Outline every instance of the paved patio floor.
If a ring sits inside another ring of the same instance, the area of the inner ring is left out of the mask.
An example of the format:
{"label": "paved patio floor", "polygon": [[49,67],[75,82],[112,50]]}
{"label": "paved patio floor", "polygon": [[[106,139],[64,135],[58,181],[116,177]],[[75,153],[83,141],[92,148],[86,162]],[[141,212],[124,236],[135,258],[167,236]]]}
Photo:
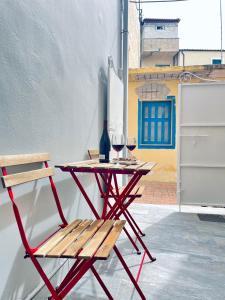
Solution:
{"label": "paved patio floor", "polygon": [[[205,221],[201,221],[196,213],[179,213],[176,205],[157,205],[133,204],[131,210],[146,234],[145,241],[153,255],[157,257],[157,261],[153,263],[149,263],[146,256],[139,283],[148,300],[225,300],[225,223],[221,223]],[[102,278],[115,298],[119,300],[133,300],[140,299],[130,282],[120,263],[113,253],[108,261],[98,262],[96,265],[101,274]],[[87,274],[77,286],[67,299],[87,300],[106,299],[105,294],[99,286],[94,277]],[[123,254],[134,276],[136,276],[141,257],[133,253],[131,245],[123,235],[118,243],[118,247]],[[224,209],[219,210],[224,213]]]}

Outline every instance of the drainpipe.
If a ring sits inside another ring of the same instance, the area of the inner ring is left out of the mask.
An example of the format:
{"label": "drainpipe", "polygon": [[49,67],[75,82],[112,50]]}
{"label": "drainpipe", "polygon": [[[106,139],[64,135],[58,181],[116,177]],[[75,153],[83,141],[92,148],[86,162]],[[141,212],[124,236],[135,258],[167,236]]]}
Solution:
{"label": "drainpipe", "polygon": [[140,55],[139,63],[140,69],[142,66],[142,44],[143,46],[142,38],[143,30],[142,26],[143,28],[142,23],[142,10],[140,4],[140,0],[139,1],[139,18],[140,32],[139,30],[140,36],[140,41],[139,45],[140,43],[139,50],[139,57]]}
{"label": "drainpipe", "polygon": [[120,70],[119,75],[121,80],[124,78],[122,78],[123,76],[123,72],[122,74],[123,66],[123,29],[124,19],[123,21],[124,13],[124,0],[121,0],[121,7],[120,24],[121,31],[120,36]]}
{"label": "drainpipe", "polygon": [[128,130],[128,83],[128,12],[129,0],[123,0],[123,9],[124,7],[123,16],[123,74],[124,94],[124,102],[123,117],[124,123],[123,127],[124,137],[127,138]]}
{"label": "drainpipe", "polygon": [[185,55],[182,49],[181,52],[181,53],[183,57],[183,68],[185,65]]}
{"label": "drainpipe", "polygon": [[[123,103],[123,130],[125,141],[126,141],[128,134],[128,16],[129,4],[129,0],[123,0],[123,35],[123,82],[124,86]],[[127,176],[123,176],[123,184],[126,184],[128,180]],[[127,155],[127,150],[125,146],[123,152],[125,158]]]}

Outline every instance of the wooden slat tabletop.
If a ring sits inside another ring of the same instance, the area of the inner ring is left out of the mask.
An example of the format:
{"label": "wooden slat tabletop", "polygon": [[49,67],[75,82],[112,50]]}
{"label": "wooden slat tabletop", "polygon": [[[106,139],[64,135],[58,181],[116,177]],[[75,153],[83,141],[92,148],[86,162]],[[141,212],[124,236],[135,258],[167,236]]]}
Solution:
{"label": "wooden slat tabletop", "polygon": [[155,162],[149,162],[137,161],[137,164],[130,165],[126,165],[121,162],[119,165],[111,163],[99,163],[99,161],[95,159],[91,160],[88,160],[76,162],[67,163],[54,166],[57,168],[66,168],[75,170],[76,169],[85,169],[89,170],[104,169],[113,170],[126,171],[140,171],[147,172],[151,171],[156,164]]}

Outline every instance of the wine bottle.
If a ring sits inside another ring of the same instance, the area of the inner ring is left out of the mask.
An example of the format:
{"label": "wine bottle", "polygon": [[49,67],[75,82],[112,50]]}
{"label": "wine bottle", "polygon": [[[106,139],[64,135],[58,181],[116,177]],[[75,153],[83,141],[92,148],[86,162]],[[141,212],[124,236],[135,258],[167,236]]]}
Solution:
{"label": "wine bottle", "polygon": [[108,163],[109,161],[109,157],[110,147],[111,149],[110,141],[107,128],[107,120],[104,120],[104,126],[102,135],[100,140],[99,149],[99,162],[102,163]]}

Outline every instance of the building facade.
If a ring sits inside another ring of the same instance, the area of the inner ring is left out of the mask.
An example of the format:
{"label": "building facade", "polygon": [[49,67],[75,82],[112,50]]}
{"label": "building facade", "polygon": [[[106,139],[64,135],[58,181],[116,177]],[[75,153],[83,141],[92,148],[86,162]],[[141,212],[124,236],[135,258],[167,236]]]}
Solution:
{"label": "building facade", "polygon": [[[149,18],[142,20],[141,33],[141,67],[152,67],[181,66],[204,65],[221,64],[225,64],[225,50],[221,51],[220,49],[179,49],[178,24],[179,26],[180,19],[154,19]],[[133,49],[132,51],[136,51],[134,47]]]}
{"label": "building facade", "polygon": [[144,19],[142,23],[141,48],[141,67],[145,67],[158,66],[162,67],[165,66],[174,66],[174,57],[179,50],[178,25],[181,19]]}
{"label": "building facade", "polygon": [[128,28],[129,33],[128,38],[128,54],[129,68],[139,68],[140,66],[140,25],[138,11],[136,5],[136,3],[129,2],[129,9]]}
{"label": "building facade", "polygon": [[225,67],[221,65],[212,65],[209,66],[171,67],[160,68],[154,67],[135,69],[129,71],[129,95],[128,128],[129,136],[133,136],[137,137],[138,145],[134,153],[138,159],[146,161],[153,161],[157,163],[153,173],[149,176],[146,176],[145,180],[160,182],[176,182],[177,158],[177,142],[176,135],[179,115],[178,98],[178,85],[182,80],[192,82],[201,82],[200,78],[218,80],[225,80]]}
{"label": "building facade", "polygon": [[222,51],[217,49],[213,50],[207,49],[180,49],[177,53],[174,58],[174,65],[181,66],[202,65],[221,64],[225,64],[225,50]]}

